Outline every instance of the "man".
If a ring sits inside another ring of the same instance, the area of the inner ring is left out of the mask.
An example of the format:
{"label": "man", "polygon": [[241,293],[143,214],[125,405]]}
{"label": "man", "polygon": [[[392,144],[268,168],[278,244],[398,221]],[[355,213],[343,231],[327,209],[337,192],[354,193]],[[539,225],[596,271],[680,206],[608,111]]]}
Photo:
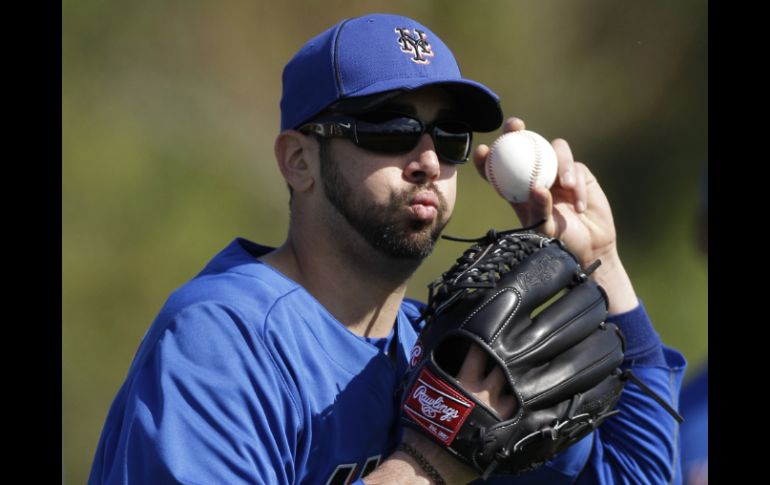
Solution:
{"label": "man", "polygon": [[[410,18],[379,14],[343,21],[306,43],[284,69],[281,130],[275,142],[276,160],[290,191],[290,229],[284,245],[271,249],[239,238],[233,241],[195,278],[172,295],[146,335],[108,415],[91,472],[90,483],[325,483],[468,483],[477,474],[424,437],[400,428],[398,390],[419,330],[416,323],[423,304],[404,298],[408,279],[430,251],[454,209],[458,166],[472,155],[471,131],[493,131],[504,122],[497,95],[481,84],[462,78],[452,53],[433,32]],[[617,254],[614,226],[608,202],[586,165],[574,162],[566,141],[553,142],[559,156],[559,183],[551,190],[536,190],[529,204],[514,206],[522,223],[546,220],[539,230],[563,239],[585,264],[601,258],[604,264],[593,275],[609,294],[610,313],[628,337],[627,361],[649,386],[671,403],[676,395],[684,364],[679,354],[663,348],[640,305]],[[626,411],[595,432],[533,473],[499,479],[502,483],[563,482],[608,483],[625,476],[657,483],[674,481],[676,427],[673,419],[629,382],[618,407]],[[472,349],[457,378],[503,417],[513,415],[515,401],[503,391],[505,381],[499,368],[484,376],[485,355]],[[481,144],[471,157],[480,172],[490,149]],[[524,129],[523,121],[511,117],[505,124],[505,131]],[[413,453],[396,450],[399,441],[409,443]]]}
{"label": "man", "polygon": [[[682,465],[685,485],[708,485],[708,361],[706,357],[695,369],[684,383],[680,397],[681,412],[686,421],[681,426]],[[696,216],[697,244],[699,250],[707,260],[708,256],[708,172],[706,171],[702,181],[699,205]]]}

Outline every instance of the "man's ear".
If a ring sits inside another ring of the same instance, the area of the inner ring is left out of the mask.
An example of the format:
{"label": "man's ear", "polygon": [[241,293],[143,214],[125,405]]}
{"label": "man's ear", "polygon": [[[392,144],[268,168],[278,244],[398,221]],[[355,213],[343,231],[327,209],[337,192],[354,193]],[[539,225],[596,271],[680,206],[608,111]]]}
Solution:
{"label": "man's ear", "polygon": [[275,141],[274,148],[276,159],[280,170],[284,178],[293,191],[305,192],[311,189],[314,185],[316,174],[315,168],[318,162],[318,151],[317,142],[311,137],[294,130],[288,130],[279,134]]}

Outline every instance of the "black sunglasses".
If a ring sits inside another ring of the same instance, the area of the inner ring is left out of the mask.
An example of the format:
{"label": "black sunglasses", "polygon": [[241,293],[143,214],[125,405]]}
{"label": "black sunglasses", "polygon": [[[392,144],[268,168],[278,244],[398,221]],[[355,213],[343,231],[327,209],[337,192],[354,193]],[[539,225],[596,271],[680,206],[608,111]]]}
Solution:
{"label": "black sunglasses", "polygon": [[427,123],[408,115],[397,113],[369,113],[356,117],[333,114],[320,117],[301,126],[298,130],[304,133],[312,133],[324,137],[343,137],[352,140],[357,146],[370,151],[389,154],[407,153],[417,146],[422,135],[427,132],[431,135],[437,153],[442,160],[456,164],[465,163],[469,157],[472,141],[472,131],[469,125],[459,121],[443,120]]}

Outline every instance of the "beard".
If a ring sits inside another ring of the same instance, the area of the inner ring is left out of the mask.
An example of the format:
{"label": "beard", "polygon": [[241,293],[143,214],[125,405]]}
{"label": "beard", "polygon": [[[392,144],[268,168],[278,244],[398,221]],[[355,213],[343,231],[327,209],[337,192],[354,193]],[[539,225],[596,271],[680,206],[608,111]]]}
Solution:
{"label": "beard", "polygon": [[[431,253],[440,234],[448,222],[445,218],[448,203],[434,183],[419,185],[394,193],[386,205],[380,205],[372,201],[355,196],[351,186],[342,174],[338,164],[331,155],[328,141],[321,138],[319,153],[321,169],[321,177],[326,198],[368,244],[391,258],[421,261]],[[439,201],[436,218],[432,221],[419,220],[405,215],[408,204],[417,193],[426,190],[432,191]]]}

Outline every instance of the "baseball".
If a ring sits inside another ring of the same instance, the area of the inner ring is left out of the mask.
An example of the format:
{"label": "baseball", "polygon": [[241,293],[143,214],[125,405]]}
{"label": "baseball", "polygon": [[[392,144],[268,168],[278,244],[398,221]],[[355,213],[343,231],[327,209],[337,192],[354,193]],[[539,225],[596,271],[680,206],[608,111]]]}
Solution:
{"label": "baseball", "polygon": [[489,182],[502,197],[511,202],[518,203],[526,202],[529,198],[530,190],[535,187],[543,187],[550,188],[556,179],[558,165],[556,154],[551,144],[539,134],[528,130],[522,130],[503,134],[492,145],[485,167],[486,178]]}

